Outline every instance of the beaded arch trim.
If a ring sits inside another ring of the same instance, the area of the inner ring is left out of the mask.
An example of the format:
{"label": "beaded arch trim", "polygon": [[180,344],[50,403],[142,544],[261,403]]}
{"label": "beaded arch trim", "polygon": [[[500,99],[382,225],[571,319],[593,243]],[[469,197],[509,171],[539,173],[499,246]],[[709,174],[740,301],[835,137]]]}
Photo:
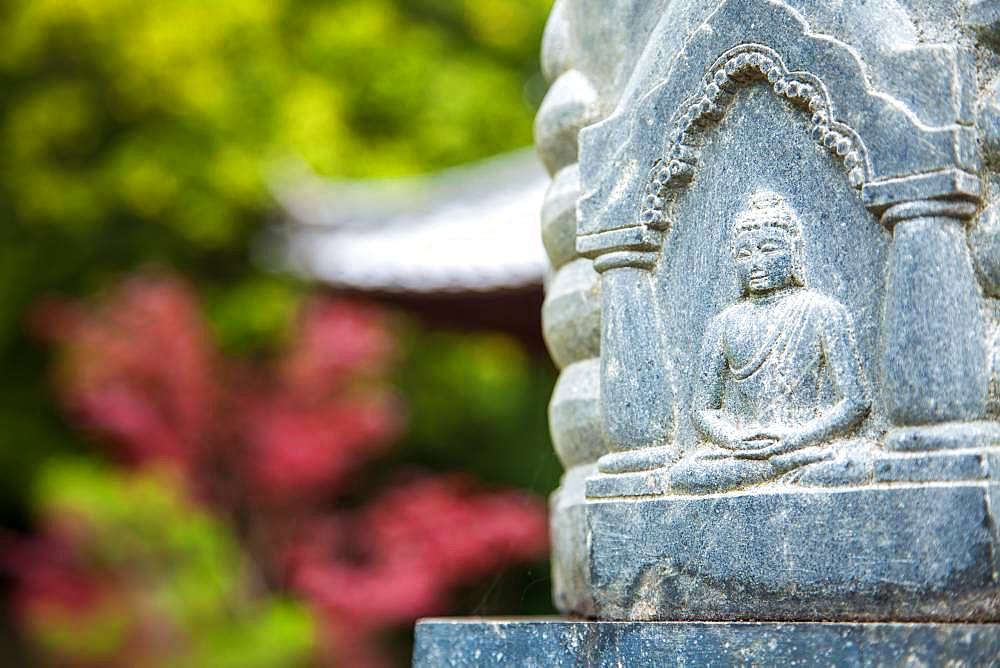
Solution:
{"label": "beaded arch trim", "polygon": [[869,178],[870,169],[866,147],[856,131],[833,118],[831,100],[825,87],[818,77],[805,71],[789,71],[780,57],[774,50],[759,44],[743,44],[727,51],[709,68],[702,81],[702,90],[683,104],[675,116],[666,144],[663,157],[656,162],[651,170],[639,217],[641,223],[653,229],[666,229],[670,224],[665,211],[668,198],[691,183],[700,155],[694,138],[721,120],[727,107],[731,105],[741,87],[765,81],[774,92],[802,110],[812,112],[810,134],[815,141],[842,162],[852,186],[859,189]]}

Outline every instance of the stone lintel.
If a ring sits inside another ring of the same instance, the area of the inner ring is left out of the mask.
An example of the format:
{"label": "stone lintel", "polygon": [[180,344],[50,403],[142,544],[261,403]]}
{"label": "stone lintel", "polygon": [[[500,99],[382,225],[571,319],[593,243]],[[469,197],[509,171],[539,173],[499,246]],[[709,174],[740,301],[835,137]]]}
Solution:
{"label": "stone lintel", "polygon": [[659,232],[650,229],[644,225],[637,225],[591,234],[580,235],[577,239],[577,253],[589,257],[616,250],[641,250],[650,251],[659,250],[662,236]]}
{"label": "stone lintel", "polygon": [[995,665],[1000,652],[1000,624],[809,623],[608,622],[530,617],[510,618],[427,619],[417,623],[414,668],[505,666],[529,668],[692,666],[834,666],[947,665],[980,666]]}
{"label": "stone lintel", "polygon": [[939,198],[952,198],[978,201],[980,197],[981,187],[978,177],[962,170],[952,168],[938,171],[876,181],[864,184],[862,191],[862,199],[868,208],[875,211],[881,211],[893,205],[905,202]]}

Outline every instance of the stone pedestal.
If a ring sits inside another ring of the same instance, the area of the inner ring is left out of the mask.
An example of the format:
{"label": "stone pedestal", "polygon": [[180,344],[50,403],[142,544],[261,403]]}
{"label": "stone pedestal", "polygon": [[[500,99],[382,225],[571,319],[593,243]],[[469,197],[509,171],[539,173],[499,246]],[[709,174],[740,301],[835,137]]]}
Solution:
{"label": "stone pedestal", "polygon": [[992,666],[1000,664],[1000,626],[979,624],[814,623],[604,622],[535,618],[512,619],[429,619],[417,625],[414,664],[415,668],[506,666],[525,668],[592,667],[596,668],[686,666]]}
{"label": "stone pedestal", "polygon": [[592,593],[598,618],[620,620],[687,620],[718,621],[762,619],[796,621],[1000,621],[997,572],[1000,541],[993,511],[1000,499],[1000,485],[972,481],[957,484],[879,485],[864,489],[775,491],[690,497],[660,497],[586,503],[590,548],[590,576],[585,585]]}

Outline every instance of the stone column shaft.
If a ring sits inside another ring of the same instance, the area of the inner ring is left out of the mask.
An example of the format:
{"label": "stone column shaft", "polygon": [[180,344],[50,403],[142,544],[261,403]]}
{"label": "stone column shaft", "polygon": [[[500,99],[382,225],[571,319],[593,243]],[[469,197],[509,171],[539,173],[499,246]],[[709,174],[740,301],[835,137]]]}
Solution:
{"label": "stone column shaft", "polygon": [[889,416],[897,425],[919,425],[979,419],[985,415],[989,383],[989,372],[986,329],[981,297],[963,224],[976,210],[974,203],[959,201],[922,200],[894,205],[884,212],[882,222],[893,231],[884,308],[882,369],[883,395]]}
{"label": "stone column shaft", "polygon": [[[601,397],[603,422],[616,450],[636,450],[665,443],[672,435],[674,402],[672,377],[662,347],[652,277],[647,269],[634,266],[615,266],[605,270],[602,276]],[[606,261],[612,257],[606,256],[598,262]]]}

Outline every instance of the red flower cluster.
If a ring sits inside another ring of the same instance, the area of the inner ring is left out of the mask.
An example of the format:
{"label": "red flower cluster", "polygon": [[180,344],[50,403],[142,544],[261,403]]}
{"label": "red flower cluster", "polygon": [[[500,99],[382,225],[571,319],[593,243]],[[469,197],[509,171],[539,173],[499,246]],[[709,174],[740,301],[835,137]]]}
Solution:
{"label": "red flower cluster", "polygon": [[15,599],[18,615],[29,622],[35,618],[44,618],[53,613],[67,615],[85,614],[100,606],[101,602],[110,595],[111,588],[104,578],[82,567],[78,555],[74,553],[75,543],[54,531],[33,540],[4,545],[4,565],[18,573],[22,595]]}
{"label": "red flower cluster", "polygon": [[514,562],[536,558],[545,550],[546,525],[535,500],[514,492],[476,493],[468,481],[454,476],[411,480],[378,499],[352,519],[349,528],[335,525],[312,535],[292,552],[291,571],[296,586],[322,605],[331,616],[360,628],[376,629],[387,622],[398,624],[447,609],[445,594],[455,586],[473,582]]}
{"label": "red flower cluster", "polygon": [[294,586],[322,609],[338,659],[351,666],[382,666],[378,654],[371,652],[379,632],[387,627],[410,625],[418,617],[447,611],[447,594],[458,586],[472,583],[515,562],[536,559],[547,549],[547,526],[537,500],[515,492],[476,492],[468,479],[456,477],[422,477],[399,485],[354,516],[312,526],[290,555],[289,572]]}
{"label": "red flower cluster", "polygon": [[59,386],[65,406],[87,426],[106,438],[126,463],[168,462],[186,471],[198,485],[211,484],[203,475],[217,473],[208,463],[227,459],[241,466],[253,498],[303,496],[337,487],[341,480],[390,445],[401,428],[400,412],[383,378],[395,352],[383,315],[371,307],[339,301],[312,301],[305,307],[288,350],[271,366],[247,369],[225,364],[214,350],[191,291],[177,279],[142,277],[131,280],[91,312],[74,305],[48,303],[37,320],[42,334],[60,346],[62,357]]}
{"label": "red flower cluster", "polygon": [[188,469],[202,453],[206,434],[211,430],[219,398],[215,372],[215,364],[206,329],[187,290],[177,281],[136,279],[124,284],[112,298],[91,312],[84,312],[79,305],[50,302],[39,309],[35,327],[43,337],[59,345],[63,354],[58,383],[64,404],[72,413],[113,441],[117,452],[131,464],[165,459]]}
{"label": "red flower cluster", "polygon": [[449,591],[517,562],[543,556],[547,546],[545,512],[538,500],[511,491],[487,492],[458,477],[421,476],[401,483],[359,510],[338,510],[334,500],[364,465],[388,449],[404,427],[402,403],[386,379],[398,352],[384,313],[372,307],[340,300],[314,299],[305,305],[286,351],[269,363],[250,366],[229,362],[214,350],[190,288],[174,278],[144,277],[131,280],[91,311],[76,305],[48,305],[37,319],[42,333],[61,350],[58,384],[64,404],[85,426],[102,436],[126,467],[167,462],[183,474],[193,493],[221,516],[249,518],[239,526],[244,546],[274,586],[299,592],[323,614],[330,636],[333,658],[347,665],[378,665],[375,637],[384,629],[410,624],[420,615],[446,611]]}

